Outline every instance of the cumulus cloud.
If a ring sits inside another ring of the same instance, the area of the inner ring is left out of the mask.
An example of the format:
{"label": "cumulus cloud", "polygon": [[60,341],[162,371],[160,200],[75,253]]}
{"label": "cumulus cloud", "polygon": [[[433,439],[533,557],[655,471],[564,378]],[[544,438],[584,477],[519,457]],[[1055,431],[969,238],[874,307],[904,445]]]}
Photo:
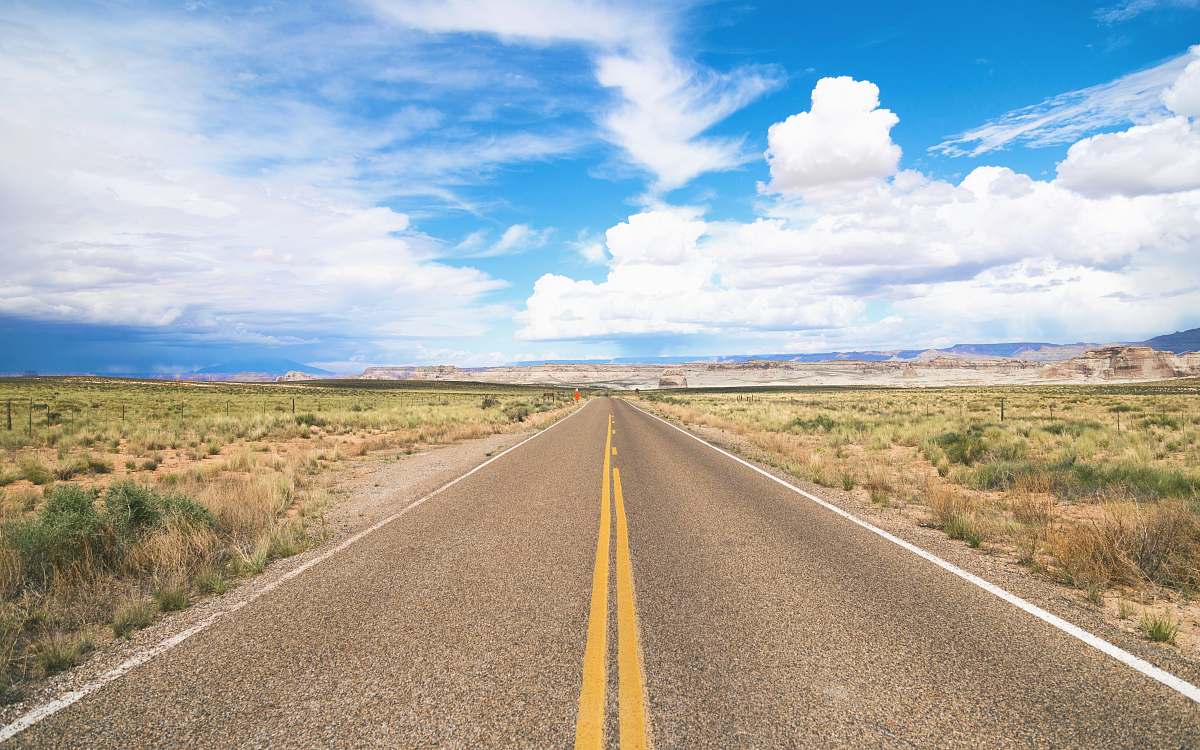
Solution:
{"label": "cumulus cloud", "polygon": [[772,177],[768,190],[780,193],[800,193],[812,188],[884,178],[896,173],[902,150],[891,140],[890,131],[900,120],[891,110],[879,108],[879,88],[869,81],[857,81],[849,77],[822,78],[812,91],[811,110],[793,115],[769,128],[767,157]]}
{"label": "cumulus cloud", "polygon": [[1200,117],[1200,45],[1192,48],[1191,53],[1194,58],[1170,87],[1163,92],[1162,99],[1165,106],[1177,115],[1188,117]]}
{"label": "cumulus cloud", "polygon": [[1185,117],[1173,117],[1148,125],[1136,126],[1122,132],[1092,136],[1071,146],[1065,159],[1057,167],[1057,183],[1081,193],[1094,196],[1168,193],[1200,188],[1200,128]]}
{"label": "cumulus cloud", "polygon": [[704,133],[744,105],[782,84],[783,74],[771,66],[745,66],[726,73],[713,70],[676,55],[671,34],[677,23],[675,6],[667,3],[649,3],[542,0],[503,2],[496,0],[454,0],[448,3],[371,0],[379,15],[402,25],[432,33],[488,33],[515,42],[543,44],[560,43],[583,45],[592,57],[597,84],[618,91],[620,102],[599,114],[602,135],[621,148],[627,161],[653,175],[652,192],[670,191],[706,172],[730,169],[750,160],[739,139],[710,136]]}
{"label": "cumulus cloud", "polygon": [[[1171,153],[1177,161],[1196,135],[1183,117],[1076,144],[1054,180],[1039,180],[1003,167],[977,167],[958,182],[933,179],[914,171],[897,171],[887,132],[895,116],[888,113],[872,126],[848,127],[873,145],[873,159],[855,161],[851,141],[836,141],[832,163],[853,164],[837,173],[860,185],[855,191],[811,192],[820,174],[802,159],[792,172],[776,171],[782,160],[772,161],[773,188],[803,191],[803,202],[781,198],[751,222],[710,220],[698,209],[663,206],[634,215],[607,231],[606,242],[611,257],[606,279],[596,282],[548,274],[538,280],[520,316],[522,338],[605,340],[668,333],[735,340],[751,351],[948,343],[979,338],[1107,339],[1151,334],[1190,324],[1200,306],[1200,277],[1195,266],[1195,249],[1200,243],[1200,191],[1195,167],[1172,171],[1162,155]],[[844,106],[825,108],[826,98],[814,95],[814,106],[781,143],[812,145],[829,133],[842,133],[831,111],[852,122],[878,111],[878,92],[871,84],[841,79]]]}

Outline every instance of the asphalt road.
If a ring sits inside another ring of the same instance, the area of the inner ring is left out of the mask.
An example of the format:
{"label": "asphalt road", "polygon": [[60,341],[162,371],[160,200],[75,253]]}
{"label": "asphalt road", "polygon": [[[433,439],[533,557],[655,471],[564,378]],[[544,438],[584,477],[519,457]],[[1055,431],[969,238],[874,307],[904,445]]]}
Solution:
{"label": "asphalt road", "polygon": [[826,747],[1200,747],[1200,708],[1187,698],[971,584],[813,503],[620,401],[598,398],[570,418],[218,623],[14,737],[13,745],[35,747],[528,747],[717,748]]}

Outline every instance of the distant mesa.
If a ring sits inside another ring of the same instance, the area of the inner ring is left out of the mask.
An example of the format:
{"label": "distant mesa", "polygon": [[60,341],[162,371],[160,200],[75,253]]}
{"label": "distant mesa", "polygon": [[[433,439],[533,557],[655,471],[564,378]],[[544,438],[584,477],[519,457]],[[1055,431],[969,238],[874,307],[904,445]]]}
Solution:
{"label": "distant mesa", "polygon": [[449,365],[405,365],[371,366],[356,375],[340,375],[286,358],[265,356],[240,358],[174,375],[126,373],[130,376],[205,381],[296,382],[343,377],[373,380],[469,382],[525,385],[586,386],[611,389],[815,385],[892,385],[921,386],[1058,383],[1128,382],[1200,376],[1200,332],[1200,328],[1154,337],[1143,342],[1105,344],[1028,342],[961,344],[940,348],[745,355],[611,358],[604,360],[542,360],[495,367],[466,368]]}
{"label": "distant mesa", "polygon": [[658,383],[658,388],[680,388],[687,387],[687,379],[682,369],[667,369],[659,376]]}
{"label": "distant mesa", "polygon": [[436,366],[375,366],[366,368],[359,377],[371,380],[454,380],[460,372],[459,368],[452,365],[438,365]]}
{"label": "distant mesa", "polygon": [[1175,353],[1172,349],[1200,343],[1200,329],[1153,338],[1151,343],[1098,345],[1082,343],[1063,345],[1041,342],[1017,342],[993,344],[966,344],[930,349],[745,356],[624,358],[593,361],[541,361],[487,368],[458,368],[451,366],[381,366],[367,368],[360,377],[369,379],[470,381],[508,384],[582,386],[619,389],[819,385],[887,385],[928,386],[1061,383],[1129,382],[1200,376],[1200,353]]}
{"label": "distant mesa", "polygon": [[1053,379],[1078,377],[1103,380],[1154,380],[1200,376],[1200,352],[1177,354],[1167,351],[1158,351],[1148,346],[1109,346],[1088,350],[1078,357],[1045,366],[1045,376]]}

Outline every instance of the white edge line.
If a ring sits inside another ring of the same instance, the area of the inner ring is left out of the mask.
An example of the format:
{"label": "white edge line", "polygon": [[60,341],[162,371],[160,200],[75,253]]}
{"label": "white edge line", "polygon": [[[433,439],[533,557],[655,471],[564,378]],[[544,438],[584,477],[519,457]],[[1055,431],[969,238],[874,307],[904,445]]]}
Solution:
{"label": "white edge line", "polygon": [[559,420],[504,450],[403,508],[348,538],[333,548],[288,571],[275,580],[265,585],[242,600],[219,610],[192,626],[130,657],[96,679],[74,690],[64,693],[49,701],[31,709],[0,729],[0,743],[7,741],[31,726],[67,707],[206,629],[225,616],[235,612],[320,563],[344,550],[364,537],[396,520],[410,511],[528,442],[544,434],[586,408],[586,403]]}
{"label": "white edge line", "polygon": [[1200,703],[1200,688],[1036,605],[862,519],[806,491],[666,420],[622,399],[626,404],[726,456],[836,514],[959,577],[1094,648],[1148,677],[1172,689],[1196,703]]}

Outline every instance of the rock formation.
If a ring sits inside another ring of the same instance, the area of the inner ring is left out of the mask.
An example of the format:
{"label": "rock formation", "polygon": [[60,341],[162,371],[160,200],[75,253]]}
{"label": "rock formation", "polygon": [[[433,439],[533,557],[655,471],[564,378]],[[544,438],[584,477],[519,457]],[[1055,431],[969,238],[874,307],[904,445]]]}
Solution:
{"label": "rock formation", "polygon": [[674,388],[687,387],[687,381],[686,377],[681,369],[670,369],[662,372],[658,380],[658,388]]}

